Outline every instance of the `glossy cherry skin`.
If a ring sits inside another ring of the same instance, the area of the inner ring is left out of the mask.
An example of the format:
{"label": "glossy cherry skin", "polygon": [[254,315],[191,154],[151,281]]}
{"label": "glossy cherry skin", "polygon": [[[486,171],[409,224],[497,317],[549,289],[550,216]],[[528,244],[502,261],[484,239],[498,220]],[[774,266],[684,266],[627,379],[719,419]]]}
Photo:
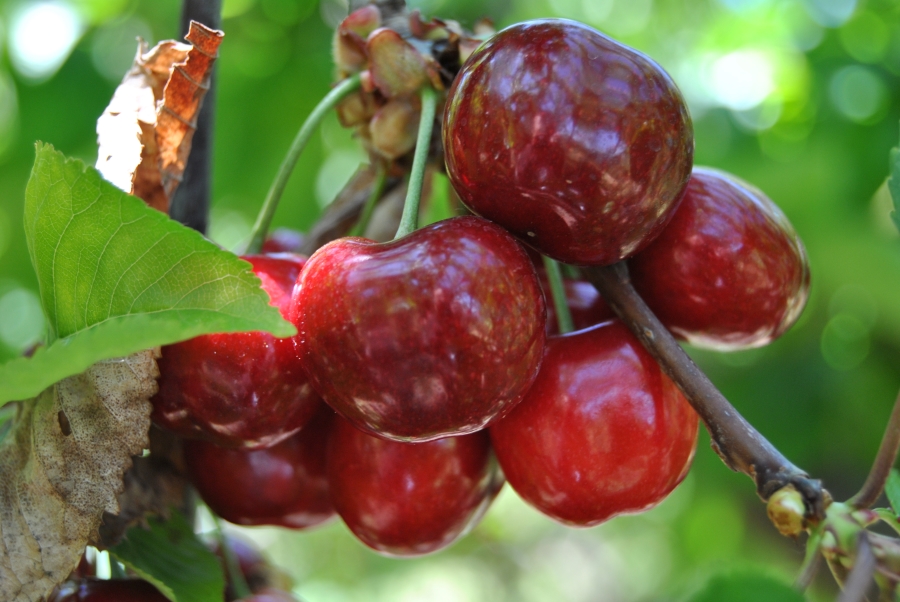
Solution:
{"label": "glossy cherry skin", "polygon": [[[160,372],[159,392],[152,400],[154,406],[152,418],[156,424],[189,438],[200,438],[228,447],[260,448],[273,445],[299,431],[311,418],[322,402],[310,386],[305,372],[297,358],[292,338],[279,339],[263,331],[206,335],[162,348],[162,357],[158,360]],[[291,254],[270,254],[244,257],[252,266],[274,306],[287,316],[294,285],[306,258]]]}
{"label": "glossy cherry skin", "polygon": [[401,239],[381,244],[358,238],[339,239],[323,247],[310,258],[299,280],[289,317],[299,329],[298,349],[312,384],[328,404],[357,427],[394,440],[422,441],[477,431],[518,403],[537,374],[545,339],[545,302],[534,270],[523,248],[501,228],[483,219],[469,216],[442,221],[418,230]]}
{"label": "glossy cherry skin", "polygon": [[720,350],[732,350],[765,345],[786,331],[798,318],[807,300],[809,288],[809,268],[806,252],[797,234],[781,210],[759,190],[731,175],[710,169],[695,168],[684,199],[667,228],[653,243],[629,261],[633,284],[662,322],[678,337],[695,345]]}
{"label": "glossy cherry skin", "polygon": [[496,34],[469,57],[452,85],[444,111],[443,138],[448,174],[461,199],[473,212],[498,223],[524,241],[557,260],[576,265],[607,265],[631,255],[651,241],[664,227],[681,196],[690,174],[693,157],[693,128],[685,103],[670,77],[650,58],[584,25],[567,20],[540,20],[516,24]]}
{"label": "glossy cherry skin", "polygon": [[50,602],[169,602],[167,598],[149,582],[137,579],[97,580],[90,579],[83,581],[63,585],[49,598]]}
{"label": "glossy cherry skin", "polygon": [[[608,320],[614,318],[615,314],[593,285],[589,282],[581,280],[564,277],[563,282],[564,290],[575,330],[583,329]],[[548,336],[559,334],[559,324],[546,272],[539,268],[538,273],[545,296],[547,309],[547,317],[546,328]]]}
{"label": "glossy cherry skin", "polygon": [[244,525],[271,525],[302,529],[320,525],[334,516],[325,468],[325,456],[334,413],[324,405],[311,422],[295,435],[269,448],[254,450],[222,448],[203,440],[187,440],[184,445],[184,456],[189,478],[204,501],[216,514],[232,523]]}
{"label": "glossy cherry skin", "polygon": [[343,419],[337,419],[328,454],[328,471],[335,507],[350,530],[366,545],[385,555],[408,556],[427,554],[448,546],[478,522],[502,486],[503,480],[491,451],[489,437],[486,431],[458,437],[451,437],[420,443],[396,442],[373,436],[359,430]]}
{"label": "glossy cherry skin", "polygon": [[508,416],[489,428],[494,450],[510,485],[525,501],[553,519],[572,526],[593,526],[616,516],[643,511],[661,502],[682,480],[688,471],[695,449],[698,427],[697,415],[674,384],[632,334],[617,319],[585,330],[550,338],[540,374],[525,399]]}

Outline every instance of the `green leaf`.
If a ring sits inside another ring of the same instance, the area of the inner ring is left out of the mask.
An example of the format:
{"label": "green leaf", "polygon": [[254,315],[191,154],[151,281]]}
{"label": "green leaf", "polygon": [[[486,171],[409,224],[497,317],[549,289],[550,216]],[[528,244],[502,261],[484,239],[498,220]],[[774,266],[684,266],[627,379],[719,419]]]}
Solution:
{"label": "green leaf", "polygon": [[170,520],[164,521],[154,518],[149,519],[150,529],[137,526],[130,529],[122,542],[109,550],[111,555],[155,586],[167,597],[174,602],[221,602],[225,586],[224,575],[220,561],[196,536],[187,520],[179,512],[174,512]]}
{"label": "green leaf", "polygon": [[688,602],[755,602],[762,600],[769,602],[804,602],[804,596],[795,590],[789,585],[767,574],[749,571],[738,571],[713,576],[701,592],[690,598]]}
{"label": "green leaf", "polygon": [[48,145],[38,144],[35,164],[26,191],[25,216],[26,239],[40,287],[42,305],[49,323],[50,345],[38,351],[31,359],[17,359],[0,366],[0,403],[32,397],[64,377],[79,373],[98,361],[215,332],[267,331],[279,337],[292,336],[296,331],[270,302],[247,263],[103,180],[99,173],[77,160],[68,159]]}
{"label": "green leaf", "polygon": [[888,477],[885,487],[885,493],[892,508],[896,516],[900,516],[900,472],[895,468],[893,468]]}
{"label": "green leaf", "polygon": [[889,162],[891,175],[888,181],[888,187],[893,201],[894,209],[891,214],[893,220],[898,229],[900,229],[900,148],[893,148],[890,152]]}

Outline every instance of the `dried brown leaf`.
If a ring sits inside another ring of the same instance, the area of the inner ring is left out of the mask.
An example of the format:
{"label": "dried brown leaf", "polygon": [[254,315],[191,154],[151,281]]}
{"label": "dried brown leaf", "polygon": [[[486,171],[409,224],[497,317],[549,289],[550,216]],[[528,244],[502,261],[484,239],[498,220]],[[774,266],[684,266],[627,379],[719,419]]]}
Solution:
{"label": "dried brown leaf", "polygon": [[190,44],[168,41],[161,42],[148,52],[145,42],[140,41],[135,60],[97,124],[99,149],[96,167],[105,178],[120,188],[141,198],[152,207],[167,213],[169,202],[181,179],[189,152],[197,117],[223,34],[192,21],[187,38]]}
{"label": "dried brown leaf", "polygon": [[61,381],[34,399],[20,403],[13,428],[0,443],[0,600],[7,602],[34,602],[42,599],[75,568],[86,545],[99,541],[98,529],[104,512],[119,512],[117,497],[122,490],[122,475],[132,465],[132,456],[138,454],[147,446],[151,406],[148,399],[155,393],[158,373],[153,351],[144,351],[125,358],[100,362],[82,374]]}

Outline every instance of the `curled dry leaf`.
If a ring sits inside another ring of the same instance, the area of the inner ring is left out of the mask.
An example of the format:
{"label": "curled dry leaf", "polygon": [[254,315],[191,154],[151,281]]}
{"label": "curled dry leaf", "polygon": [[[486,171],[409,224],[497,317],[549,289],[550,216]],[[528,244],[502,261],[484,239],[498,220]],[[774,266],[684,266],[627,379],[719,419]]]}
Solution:
{"label": "curled dry leaf", "polygon": [[42,599],[75,568],[86,545],[99,541],[98,529],[104,512],[117,513],[119,508],[117,497],[122,488],[122,475],[132,463],[132,457],[147,447],[151,407],[149,399],[156,391],[157,369],[153,351],[144,351],[125,358],[100,362],[81,374],[61,381],[32,400],[20,403],[13,427],[0,442],[0,600],[7,602],[34,602]]}
{"label": "curled dry leaf", "polygon": [[191,44],[165,40],[147,52],[146,43],[141,41],[132,67],[125,76],[97,124],[99,149],[96,167],[106,179],[121,189],[140,197],[152,207],[167,213],[169,202],[182,178],[199,112],[223,33],[192,21],[186,40]]}

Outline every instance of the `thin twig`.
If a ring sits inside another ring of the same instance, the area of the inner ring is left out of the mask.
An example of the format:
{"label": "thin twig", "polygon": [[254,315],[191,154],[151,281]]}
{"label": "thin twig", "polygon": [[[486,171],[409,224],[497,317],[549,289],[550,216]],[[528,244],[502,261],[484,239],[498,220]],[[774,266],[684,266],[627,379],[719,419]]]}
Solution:
{"label": "thin twig", "polygon": [[585,268],[584,272],[613,309],[659,363],[662,369],[679,387],[705,424],[710,433],[713,447],[726,465],[751,477],[756,482],[758,495],[764,500],[786,485],[792,484],[803,496],[807,511],[807,518],[816,521],[821,520],[830,498],[818,480],[811,479],[807,474],[789,461],[747,421],[743,418],[692,360],[647,306],[632,286],[625,261],[610,266]]}
{"label": "thin twig", "polygon": [[856,508],[869,508],[877,501],[884,489],[885,484],[896,459],[900,445],[900,394],[898,394],[887,426],[874,462],[865,482],[859,492],[849,499],[847,503]]}
{"label": "thin twig", "polygon": [[[209,81],[209,88],[205,95],[197,120],[197,126],[191,141],[191,151],[188,157],[182,180],[170,203],[169,213],[172,218],[204,234],[207,229],[211,190],[211,175],[214,120],[216,97],[216,75],[214,66]],[[221,29],[221,0],[183,0],[180,28],[182,37],[187,34],[190,22],[194,20],[213,29]]]}
{"label": "thin twig", "polygon": [[859,535],[855,562],[844,584],[843,590],[838,597],[836,602],[864,602],[867,592],[871,586],[876,567],[876,559],[868,540],[867,533],[863,530]]}

